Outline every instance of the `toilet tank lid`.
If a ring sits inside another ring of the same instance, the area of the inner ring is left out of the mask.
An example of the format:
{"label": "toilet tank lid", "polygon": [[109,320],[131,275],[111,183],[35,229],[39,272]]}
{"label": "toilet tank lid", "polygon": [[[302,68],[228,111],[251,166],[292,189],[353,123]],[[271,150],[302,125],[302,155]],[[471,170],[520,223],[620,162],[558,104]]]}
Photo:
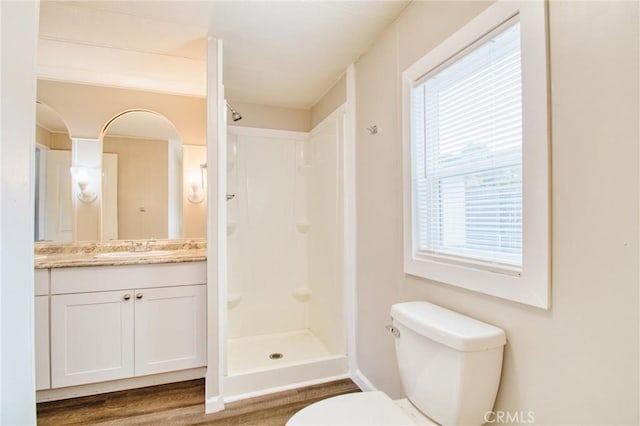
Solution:
{"label": "toilet tank lid", "polygon": [[499,328],[433,304],[422,301],[394,304],[391,308],[391,317],[406,327],[434,341],[460,351],[482,351],[501,346],[506,343],[506,337],[504,331]]}

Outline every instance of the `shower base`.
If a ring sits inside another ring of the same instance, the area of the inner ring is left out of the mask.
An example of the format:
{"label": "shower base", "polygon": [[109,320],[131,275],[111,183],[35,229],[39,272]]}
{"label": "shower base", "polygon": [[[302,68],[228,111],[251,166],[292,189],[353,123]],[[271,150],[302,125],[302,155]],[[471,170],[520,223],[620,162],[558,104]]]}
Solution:
{"label": "shower base", "polygon": [[227,346],[227,375],[224,380],[224,400],[228,402],[305,385],[320,383],[346,377],[349,370],[346,355],[331,354],[316,336],[309,329],[290,332],[229,339]]}

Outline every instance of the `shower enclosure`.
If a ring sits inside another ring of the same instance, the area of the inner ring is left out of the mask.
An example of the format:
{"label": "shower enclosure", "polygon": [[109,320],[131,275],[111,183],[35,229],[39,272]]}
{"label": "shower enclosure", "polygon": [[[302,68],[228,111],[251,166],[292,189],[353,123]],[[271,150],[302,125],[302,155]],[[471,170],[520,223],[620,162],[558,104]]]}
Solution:
{"label": "shower enclosure", "polygon": [[343,377],[347,374],[343,250],[344,186],[343,181],[344,110],[340,108],[308,133],[228,126],[227,186],[229,195],[227,205],[228,271],[227,298],[227,350],[224,389],[225,400],[229,401],[252,394]]}

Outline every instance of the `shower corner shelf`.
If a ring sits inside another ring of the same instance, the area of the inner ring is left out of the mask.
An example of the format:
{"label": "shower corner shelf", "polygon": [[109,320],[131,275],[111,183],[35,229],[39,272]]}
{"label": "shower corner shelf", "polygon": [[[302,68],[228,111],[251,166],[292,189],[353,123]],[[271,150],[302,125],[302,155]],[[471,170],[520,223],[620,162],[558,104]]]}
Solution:
{"label": "shower corner shelf", "polygon": [[231,235],[236,229],[237,227],[237,223],[233,222],[227,222],[227,235]]}
{"label": "shower corner shelf", "polygon": [[298,165],[298,172],[301,176],[305,176],[308,174],[312,167],[310,164],[306,164],[302,165]]}
{"label": "shower corner shelf", "polygon": [[228,293],[227,298],[227,306],[230,310],[231,309],[237,306],[240,302],[242,298],[241,294],[237,293]]}
{"label": "shower corner shelf", "polygon": [[303,234],[307,233],[311,226],[310,223],[309,223],[305,221],[300,221],[296,222],[296,228],[298,232]]}
{"label": "shower corner shelf", "polygon": [[308,301],[311,297],[312,293],[310,289],[306,287],[299,287],[294,289],[292,293],[295,299],[299,301],[304,302]]}

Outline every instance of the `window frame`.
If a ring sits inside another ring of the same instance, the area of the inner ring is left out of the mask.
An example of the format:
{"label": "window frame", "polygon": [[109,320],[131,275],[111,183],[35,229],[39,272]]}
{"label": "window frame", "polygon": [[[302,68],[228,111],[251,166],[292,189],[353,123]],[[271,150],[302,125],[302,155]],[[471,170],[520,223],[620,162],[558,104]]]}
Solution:
{"label": "window frame", "polygon": [[[549,162],[550,158],[547,13],[547,1],[517,2],[499,0],[484,11],[404,71],[402,76],[403,174],[404,216],[404,271],[408,274],[545,309],[550,309],[550,171]],[[458,59],[486,37],[515,16],[520,20],[520,30],[522,73],[522,124],[523,130],[522,153],[522,272],[515,273],[499,268],[491,268],[484,262],[475,263],[468,257],[461,262],[436,254],[429,254],[417,251],[415,238],[413,171],[411,129],[412,89],[440,67]]]}

